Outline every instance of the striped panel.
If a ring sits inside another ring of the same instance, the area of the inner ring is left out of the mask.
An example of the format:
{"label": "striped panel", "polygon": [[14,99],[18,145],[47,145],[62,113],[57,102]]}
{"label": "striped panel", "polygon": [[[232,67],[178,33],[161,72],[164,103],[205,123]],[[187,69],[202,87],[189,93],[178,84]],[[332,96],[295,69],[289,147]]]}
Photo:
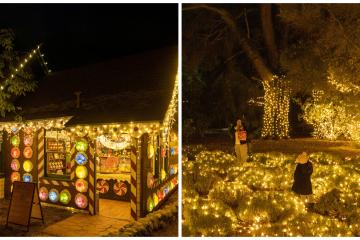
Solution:
{"label": "striped panel", "polygon": [[130,157],[131,161],[131,174],[130,185],[131,190],[130,195],[131,215],[134,220],[138,219],[137,218],[137,194],[136,189],[137,191],[136,179],[137,167],[137,156],[136,149],[133,145],[131,148],[131,153]]}
{"label": "striped panel", "polygon": [[89,161],[89,186],[88,190],[89,198],[89,211],[91,215],[95,215],[96,214],[95,211],[95,188],[96,184],[95,179],[95,165],[94,160],[95,162],[95,153],[94,148],[92,143],[93,142],[89,143],[89,154],[90,152]]}
{"label": "striped panel", "polygon": [[75,176],[75,155],[74,157],[75,149],[75,144],[73,144],[73,145],[70,152],[71,160],[71,170],[70,179],[73,180],[74,180]]}
{"label": "striped panel", "polygon": [[41,178],[43,179],[39,179],[39,181],[41,184],[48,185],[61,186],[68,187],[74,185],[74,183],[73,182],[65,181],[53,180],[47,179]]}
{"label": "striped panel", "polygon": [[44,176],[44,133],[44,129],[40,129],[38,135],[38,170],[38,178],[40,178]]}

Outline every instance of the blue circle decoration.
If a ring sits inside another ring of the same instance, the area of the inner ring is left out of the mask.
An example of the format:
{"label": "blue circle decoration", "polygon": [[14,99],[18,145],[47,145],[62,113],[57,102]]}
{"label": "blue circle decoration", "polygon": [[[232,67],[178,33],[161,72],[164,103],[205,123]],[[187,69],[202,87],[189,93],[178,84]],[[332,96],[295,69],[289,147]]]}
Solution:
{"label": "blue circle decoration", "polygon": [[166,196],[169,192],[169,187],[167,185],[165,188],[164,186],[164,192]]}
{"label": "blue circle decoration", "polygon": [[28,173],[27,173],[23,175],[23,181],[26,182],[32,182],[32,175]]}
{"label": "blue circle decoration", "polygon": [[75,159],[76,163],[80,165],[85,165],[87,162],[88,157],[87,156],[84,152],[80,152],[76,154]]}
{"label": "blue circle decoration", "polygon": [[54,202],[58,202],[59,198],[59,192],[55,189],[51,189],[49,192],[49,199],[50,201],[56,203]]}

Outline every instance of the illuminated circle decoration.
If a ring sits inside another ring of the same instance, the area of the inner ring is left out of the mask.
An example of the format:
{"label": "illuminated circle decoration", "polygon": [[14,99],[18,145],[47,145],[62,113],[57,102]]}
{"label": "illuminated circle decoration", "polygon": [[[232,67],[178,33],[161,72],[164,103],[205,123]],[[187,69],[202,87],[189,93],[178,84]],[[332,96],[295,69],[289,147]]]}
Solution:
{"label": "illuminated circle decoration", "polygon": [[154,206],[157,206],[159,202],[159,199],[156,193],[153,193],[153,198]]}
{"label": "illuminated circle decoration", "polygon": [[161,180],[164,180],[165,179],[167,175],[165,170],[163,168],[161,171]]}
{"label": "illuminated circle decoration", "polygon": [[170,155],[173,156],[176,154],[176,150],[175,147],[172,147],[170,150]]}
{"label": "illuminated circle decoration", "polygon": [[20,143],[20,137],[17,135],[15,135],[11,137],[11,144],[16,147],[18,147]]}
{"label": "illuminated circle decoration", "polygon": [[164,192],[160,190],[157,191],[158,200],[161,201],[164,199]]}
{"label": "illuminated circle decoration", "polygon": [[24,148],[23,154],[25,158],[31,158],[33,154],[33,152],[32,148],[27,146],[27,147]]}
{"label": "illuminated circle decoration", "polygon": [[32,182],[32,175],[28,173],[25,173],[23,176],[23,181],[26,182]]}
{"label": "illuminated circle decoration", "polygon": [[170,175],[171,175],[175,174],[175,170],[174,167],[171,167],[170,170]]}
{"label": "illuminated circle decoration", "polygon": [[81,165],[85,165],[87,162],[88,157],[87,156],[84,152],[78,152],[75,157],[75,160],[77,164]]}
{"label": "illuminated circle decoration", "polygon": [[152,197],[150,195],[147,200],[147,208],[148,212],[151,212],[154,208],[154,202]]}
{"label": "illuminated circle decoration", "polygon": [[24,145],[27,146],[32,146],[33,142],[33,137],[30,135],[26,135],[24,138]]}
{"label": "illuminated circle decoration", "polygon": [[151,189],[152,188],[154,187],[154,181],[155,183],[154,177],[152,173],[148,172],[147,177],[147,187]]}
{"label": "illuminated circle decoration", "polygon": [[71,201],[71,196],[70,192],[66,189],[64,191],[63,189],[60,193],[60,202],[66,205],[67,204]]}
{"label": "illuminated circle decoration", "polygon": [[178,182],[176,178],[173,178],[171,181],[175,187],[178,183]]}
{"label": "illuminated circle decoration", "polygon": [[59,194],[58,190],[54,189],[51,189],[49,192],[49,196],[48,196],[50,201],[55,203],[56,202],[60,201],[59,200]]}
{"label": "illuminated circle decoration", "polygon": [[18,172],[12,172],[11,177],[10,177],[12,182],[19,181],[20,181],[21,177],[20,178],[20,173]]}
{"label": "illuminated circle decoration", "polygon": [[88,148],[88,142],[84,139],[82,139],[77,142],[76,143],[75,147],[77,151],[82,152],[86,152],[86,151]]}
{"label": "illuminated circle decoration", "polygon": [[33,168],[33,163],[29,160],[25,160],[27,161],[24,161],[23,165],[23,169],[27,172],[31,172]]}
{"label": "illuminated circle decoration", "polygon": [[49,193],[47,188],[45,187],[41,187],[39,190],[39,197],[41,201],[46,201],[48,198]]}
{"label": "illuminated circle decoration", "polygon": [[96,187],[98,191],[102,194],[104,194],[108,192],[109,190],[109,185],[107,181],[103,179],[98,179],[97,181],[97,185]]}
{"label": "illuminated circle decoration", "polygon": [[170,190],[172,190],[174,187],[174,185],[172,181],[170,181],[168,185]]}
{"label": "illuminated circle decoration", "polygon": [[168,195],[169,191],[169,187],[167,186],[165,186],[163,192],[164,190],[164,194],[167,195]]}
{"label": "illuminated circle decoration", "polygon": [[114,185],[113,191],[115,191],[113,192],[119,196],[124,196],[127,192],[127,186],[125,182],[123,182],[119,181],[121,182],[116,182]]}
{"label": "illuminated circle decoration", "polygon": [[18,171],[20,168],[20,161],[19,163],[18,159],[13,159],[10,166],[12,167],[10,168],[14,171]]}
{"label": "illuminated circle decoration", "polygon": [[88,182],[83,179],[78,179],[77,181],[76,179],[75,186],[75,187],[78,192],[87,192],[88,188]]}
{"label": "illuminated circle decoration", "polygon": [[84,166],[77,166],[75,170],[76,177],[82,179],[86,178],[88,175],[88,171],[86,167]]}
{"label": "illuminated circle decoration", "polygon": [[83,194],[82,193],[78,193],[75,197],[75,202],[76,206],[82,209],[86,208],[88,204],[88,200],[87,197]]}
{"label": "illuminated circle decoration", "polygon": [[14,158],[19,158],[20,156],[20,151],[18,147],[13,147],[11,150],[11,156]]}
{"label": "illuminated circle decoration", "polygon": [[154,148],[152,144],[149,144],[148,147],[147,151],[148,157],[149,159],[153,158],[155,152]]}

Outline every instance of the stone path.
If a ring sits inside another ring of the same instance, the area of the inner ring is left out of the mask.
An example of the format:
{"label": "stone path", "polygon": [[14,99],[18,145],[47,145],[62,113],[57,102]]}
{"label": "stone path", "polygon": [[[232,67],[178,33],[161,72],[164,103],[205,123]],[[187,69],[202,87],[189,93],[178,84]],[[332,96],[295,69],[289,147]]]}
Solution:
{"label": "stone path", "polygon": [[54,236],[62,236],[66,237],[75,236],[102,236],[107,235],[111,233],[116,232],[123,226],[127,224],[131,221],[130,212],[130,203],[126,202],[114,201],[110,200],[100,199],[100,204],[99,215],[93,216],[88,215],[90,214],[80,213],[76,214],[73,216],[56,223],[44,229],[42,232],[49,235]]}

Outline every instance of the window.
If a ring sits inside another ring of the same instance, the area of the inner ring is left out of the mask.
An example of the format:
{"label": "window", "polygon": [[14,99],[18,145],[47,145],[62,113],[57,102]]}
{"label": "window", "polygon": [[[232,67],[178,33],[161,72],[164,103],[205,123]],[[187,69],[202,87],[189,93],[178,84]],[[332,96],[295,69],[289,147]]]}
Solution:
{"label": "window", "polygon": [[45,148],[46,153],[45,158],[46,156],[46,176],[50,177],[54,177],[69,178],[71,171],[71,159],[70,150],[71,146],[70,137],[68,137],[65,131],[46,131],[46,150]]}

